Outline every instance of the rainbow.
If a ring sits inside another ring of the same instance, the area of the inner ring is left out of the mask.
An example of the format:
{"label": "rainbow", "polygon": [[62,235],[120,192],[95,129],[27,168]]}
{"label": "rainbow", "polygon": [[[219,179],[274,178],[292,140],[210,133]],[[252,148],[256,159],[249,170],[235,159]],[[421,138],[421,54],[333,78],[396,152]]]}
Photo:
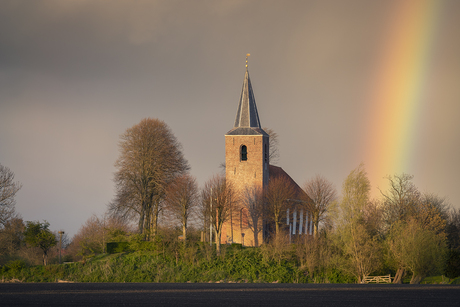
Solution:
{"label": "rainbow", "polygon": [[442,1],[438,0],[406,0],[395,1],[387,20],[387,32],[383,36],[381,52],[377,64],[369,95],[370,110],[368,127],[364,143],[364,161],[369,177],[374,188],[373,197],[378,195],[377,187],[386,190],[387,186],[385,176],[410,172],[417,138],[417,128],[420,124],[423,107],[423,98],[431,51],[434,43],[437,22],[441,11]]}

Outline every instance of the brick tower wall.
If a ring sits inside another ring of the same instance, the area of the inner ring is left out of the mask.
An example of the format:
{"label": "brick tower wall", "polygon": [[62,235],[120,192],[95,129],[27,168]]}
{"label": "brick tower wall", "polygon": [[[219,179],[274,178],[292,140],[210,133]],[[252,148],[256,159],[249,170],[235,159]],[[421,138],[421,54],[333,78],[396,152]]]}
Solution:
{"label": "brick tower wall", "polygon": [[[227,182],[231,182],[236,191],[237,195],[241,198],[245,189],[256,186],[262,188],[268,184],[269,166],[268,168],[269,140],[268,136],[258,135],[225,135],[226,151],[226,178]],[[248,225],[249,214],[246,209],[242,209],[241,200],[236,206],[231,219],[224,224],[221,239],[222,244],[230,242],[243,244],[243,240],[242,233],[244,233],[244,246],[254,246],[254,234]],[[260,245],[263,241],[263,221],[260,217],[258,240]],[[241,161],[241,148],[244,144],[247,148],[247,161]]]}

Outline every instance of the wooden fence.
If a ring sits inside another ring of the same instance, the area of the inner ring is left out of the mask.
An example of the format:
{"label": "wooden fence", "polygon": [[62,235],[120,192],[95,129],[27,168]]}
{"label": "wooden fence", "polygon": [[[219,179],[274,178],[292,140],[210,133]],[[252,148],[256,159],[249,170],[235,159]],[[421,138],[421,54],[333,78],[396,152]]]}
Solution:
{"label": "wooden fence", "polygon": [[390,283],[392,282],[392,278],[390,273],[389,275],[381,276],[364,276],[364,277],[361,283]]}

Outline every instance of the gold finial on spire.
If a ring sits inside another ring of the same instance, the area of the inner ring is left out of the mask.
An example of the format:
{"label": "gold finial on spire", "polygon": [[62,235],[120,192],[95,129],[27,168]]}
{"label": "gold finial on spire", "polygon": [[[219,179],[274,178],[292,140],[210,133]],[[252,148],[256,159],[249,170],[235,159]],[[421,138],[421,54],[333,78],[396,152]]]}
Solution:
{"label": "gold finial on spire", "polygon": [[248,66],[248,57],[250,56],[249,52],[246,56],[246,69]]}

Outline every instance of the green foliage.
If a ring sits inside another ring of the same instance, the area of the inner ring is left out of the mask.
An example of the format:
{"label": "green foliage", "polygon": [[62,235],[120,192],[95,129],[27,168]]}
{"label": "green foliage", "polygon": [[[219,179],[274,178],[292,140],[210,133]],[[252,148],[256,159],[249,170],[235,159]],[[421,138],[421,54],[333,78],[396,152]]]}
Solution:
{"label": "green foliage", "polygon": [[457,284],[455,285],[460,284],[460,277],[458,278],[457,278],[451,281],[450,284]]}
{"label": "green foliage", "polygon": [[401,221],[396,222],[393,226],[390,232],[387,240],[391,254],[398,266],[403,266],[411,272],[414,276],[422,279],[429,274],[434,274],[443,272],[443,268],[445,263],[446,249],[446,240],[443,234],[437,234],[435,231],[421,227],[418,221],[412,219],[407,222]]}
{"label": "green foliage", "polygon": [[440,276],[432,276],[424,278],[422,284],[449,284],[451,281],[451,279],[442,275],[438,275]]}
{"label": "green foliage", "polygon": [[14,271],[19,271],[26,267],[27,267],[27,263],[23,260],[22,259],[19,259],[15,260],[8,262],[6,266],[10,269]]}
{"label": "green foliage", "polygon": [[381,244],[374,230],[371,221],[376,218],[371,213],[377,213],[369,200],[370,186],[370,182],[368,178],[363,165],[362,164],[349,174],[343,184],[343,197],[340,206],[342,216],[339,221],[336,233],[336,244],[343,255],[340,255],[339,263],[341,264],[341,269],[355,276],[360,281],[363,276],[369,275],[380,268],[381,264]]}
{"label": "green foliage", "polygon": [[[243,247],[238,245],[223,245],[220,257],[216,253],[215,248],[200,242],[187,242],[186,246],[181,242],[173,242],[157,241],[154,250],[142,251],[114,254],[102,254],[93,256],[90,261],[58,265],[38,266],[28,266],[19,263],[15,265],[15,271],[9,267],[2,268],[2,274],[5,279],[17,278],[25,282],[54,282],[60,279],[78,282],[221,282],[268,282],[299,283],[312,282],[316,276],[306,274],[304,269],[299,266],[299,262],[295,255],[295,246],[279,244],[276,252],[268,253],[268,249]],[[321,280],[329,282],[353,282],[355,281],[340,270],[322,270],[323,275]]]}
{"label": "green foliage", "polygon": [[130,243],[128,242],[111,242],[107,243],[107,253],[111,254],[125,252],[130,251]]}
{"label": "green foliage", "polygon": [[447,257],[447,261],[445,271],[445,275],[450,278],[455,278],[460,276],[460,251],[452,249],[453,250],[450,250]]}
{"label": "green foliage", "polygon": [[356,277],[345,272],[341,270],[333,268],[333,269],[326,273],[326,282],[331,283],[356,283],[357,281]]}
{"label": "green foliage", "polygon": [[49,223],[45,221],[43,223],[30,221],[26,221],[26,228],[24,232],[24,239],[26,243],[32,246],[40,247],[43,250],[47,250],[58,243],[53,233],[49,229]]}
{"label": "green foliage", "polygon": [[26,228],[24,232],[24,241],[31,246],[38,247],[43,251],[43,255],[44,265],[46,265],[47,258],[47,254],[50,248],[56,245],[57,241],[54,234],[49,230],[49,223],[45,221],[43,223],[30,221],[26,221]]}
{"label": "green foliage", "polygon": [[158,249],[161,245],[162,239],[161,241],[161,236],[157,234],[153,240],[151,241],[147,241],[145,240],[145,236],[142,234],[134,234],[129,237],[129,250],[136,251],[153,251]]}

